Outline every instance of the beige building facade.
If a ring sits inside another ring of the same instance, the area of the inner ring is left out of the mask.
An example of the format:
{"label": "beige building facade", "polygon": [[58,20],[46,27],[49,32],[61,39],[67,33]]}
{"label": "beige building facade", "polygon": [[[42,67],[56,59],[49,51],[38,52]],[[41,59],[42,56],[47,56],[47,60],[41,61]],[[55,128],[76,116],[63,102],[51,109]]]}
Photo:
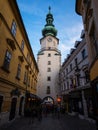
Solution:
{"label": "beige building facade", "polygon": [[24,114],[24,105],[25,103],[26,93],[36,94],[37,78],[38,72],[38,68],[36,62],[26,31],[20,14],[19,9],[17,5],[16,0],[12,1],[8,0],[0,0],[0,125],[6,122],[6,121],[13,120],[15,117],[20,116]]}

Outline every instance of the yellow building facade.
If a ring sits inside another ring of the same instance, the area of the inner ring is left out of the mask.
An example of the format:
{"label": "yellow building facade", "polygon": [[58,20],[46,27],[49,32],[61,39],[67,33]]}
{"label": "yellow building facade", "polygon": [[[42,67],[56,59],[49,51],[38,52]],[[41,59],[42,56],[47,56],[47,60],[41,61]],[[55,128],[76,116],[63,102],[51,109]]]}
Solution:
{"label": "yellow building facade", "polygon": [[84,27],[86,35],[86,41],[88,45],[89,61],[89,71],[90,77],[92,88],[92,99],[93,111],[92,115],[93,118],[98,120],[98,0],[76,0],[76,13],[82,16],[83,22]]}
{"label": "yellow building facade", "polygon": [[1,124],[9,120],[11,120],[15,118],[15,117],[19,115],[23,115],[24,109],[25,97],[26,93],[28,93],[36,95],[37,77],[38,73],[38,69],[34,55],[24,26],[19,10],[17,5],[16,0],[0,0],[0,124]]}

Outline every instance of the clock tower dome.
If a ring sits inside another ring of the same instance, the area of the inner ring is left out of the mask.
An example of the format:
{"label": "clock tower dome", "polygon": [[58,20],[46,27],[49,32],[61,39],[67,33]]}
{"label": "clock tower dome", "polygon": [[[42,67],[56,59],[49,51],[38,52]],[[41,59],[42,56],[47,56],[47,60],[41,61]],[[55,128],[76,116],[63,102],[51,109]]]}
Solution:
{"label": "clock tower dome", "polygon": [[59,93],[59,76],[59,72],[61,64],[61,52],[58,50],[59,40],[56,36],[57,36],[57,30],[56,30],[54,25],[53,24],[54,19],[52,14],[51,13],[51,7],[49,7],[49,11],[47,15],[46,16],[46,24],[42,30],[42,36],[43,36],[40,40],[41,49],[39,51],[37,57],[37,62],[39,70],[38,83],[37,88],[37,92],[38,96],[40,96],[44,101],[48,101],[52,103],[56,101],[57,96]]}
{"label": "clock tower dome", "polygon": [[42,34],[44,37],[49,35],[56,36],[57,34],[57,30],[56,30],[54,25],[53,24],[53,20],[54,22],[53,16],[50,11],[51,9],[51,7],[49,7],[49,12],[46,16],[46,22],[47,22],[43,30],[42,29]]}

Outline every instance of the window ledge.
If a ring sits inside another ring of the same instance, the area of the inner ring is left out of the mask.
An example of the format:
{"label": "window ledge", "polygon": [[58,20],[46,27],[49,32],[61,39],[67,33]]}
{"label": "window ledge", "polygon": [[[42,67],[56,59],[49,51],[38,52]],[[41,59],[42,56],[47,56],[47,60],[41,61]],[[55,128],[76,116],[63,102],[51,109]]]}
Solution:
{"label": "window ledge", "polygon": [[10,73],[9,69],[4,68],[4,66],[0,67],[3,68],[1,69],[8,73]]}
{"label": "window ledge", "polygon": [[20,80],[20,78],[16,76],[16,79],[19,80]]}

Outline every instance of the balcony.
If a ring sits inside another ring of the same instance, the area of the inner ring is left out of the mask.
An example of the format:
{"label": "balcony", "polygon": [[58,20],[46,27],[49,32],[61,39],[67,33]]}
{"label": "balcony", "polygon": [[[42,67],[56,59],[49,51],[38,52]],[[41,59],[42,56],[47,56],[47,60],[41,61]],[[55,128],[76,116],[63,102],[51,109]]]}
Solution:
{"label": "balcony", "polygon": [[41,55],[43,51],[49,51],[50,50],[55,51],[60,54],[61,54],[61,51],[53,47],[45,47],[39,50],[38,55]]}

